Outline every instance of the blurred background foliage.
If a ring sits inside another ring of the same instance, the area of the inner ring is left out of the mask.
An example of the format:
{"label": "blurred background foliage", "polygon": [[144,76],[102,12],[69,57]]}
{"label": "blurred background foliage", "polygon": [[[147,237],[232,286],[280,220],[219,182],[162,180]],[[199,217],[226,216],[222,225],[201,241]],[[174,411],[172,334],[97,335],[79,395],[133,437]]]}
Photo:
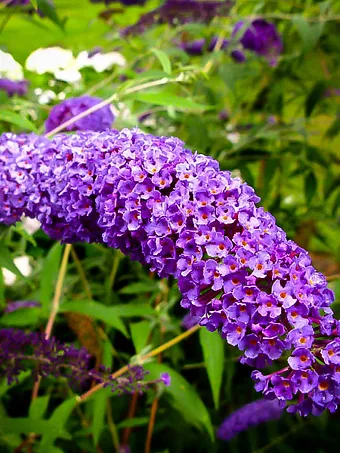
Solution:
{"label": "blurred background foliage", "polygon": [[[52,74],[39,74],[23,70],[30,83],[26,97],[8,97],[0,91],[0,131],[41,131],[50,108],[62,99],[87,93],[105,99],[116,93],[118,98],[113,104],[117,117],[113,128],[136,127],[156,135],[175,135],[182,139],[189,148],[216,158],[223,169],[231,170],[253,186],[262,199],[261,204],[271,212],[288,235],[311,253],[315,267],[326,275],[337,296],[334,308],[339,315],[340,275],[340,103],[340,3],[336,1],[290,0],[270,1],[237,0],[231,4],[228,14],[216,16],[210,23],[160,24],[148,27],[145,32],[122,37],[121,30],[161,4],[155,0],[147,1],[144,6],[125,6],[119,3],[92,3],[86,0],[54,0],[55,8],[50,7],[44,17],[23,12],[21,8],[0,8],[0,49],[10,53],[22,66],[31,52],[41,47],[58,46],[72,50],[74,55],[100,47],[102,52],[117,51],[125,57],[127,63],[99,73],[90,68],[81,69],[81,79],[74,84],[56,80]],[[85,403],[75,407],[73,391],[63,379],[43,378],[39,398],[30,405],[32,381],[26,373],[21,374],[19,384],[0,383],[0,452],[101,452],[118,451],[119,445],[129,444],[132,452],[144,452],[150,418],[156,413],[152,436],[152,452],[319,452],[337,451],[339,442],[337,427],[339,415],[302,419],[285,414],[280,420],[248,431],[226,444],[215,439],[216,427],[235,409],[257,398],[248,368],[237,363],[237,353],[214,334],[200,331],[146,365],[152,378],[169,369],[173,384],[161,393],[155,389],[142,396],[117,396],[103,389]],[[162,280],[114,250],[98,245],[76,244],[72,249],[54,335],[61,340],[87,347],[96,362],[117,369],[142,351],[146,351],[180,334],[185,311],[180,308],[176,282]],[[0,266],[16,273],[16,282],[8,287],[0,271],[0,302],[3,310],[9,301],[38,300],[42,306],[3,314],[0,320],[1,327],[14,327],[26,330],[43,330],[48,317],[63,249],[61,245],[54,243],[40,230],[32,234],[19,225],[14,228],[1,228]],[[255,53],[246,51],[246,62],[233,61],[228,49],[191,56],[178,46],[180,41],[216,37],[230,39],[235,23],[242,20],[249,24],[257,16],[275,24],[285,47],[275,66]],[[21,256],[29,256],[31,272],[25,278],[12,261]],[[33,426],[37,433],[40,425],[44,435],[31,445],[23,443]],[[39,95],[47,90],[53,91],[57,97],[48,103],[39,103]],[[147,89],[139,89],[139,85],[164,79],[168,81]]]}

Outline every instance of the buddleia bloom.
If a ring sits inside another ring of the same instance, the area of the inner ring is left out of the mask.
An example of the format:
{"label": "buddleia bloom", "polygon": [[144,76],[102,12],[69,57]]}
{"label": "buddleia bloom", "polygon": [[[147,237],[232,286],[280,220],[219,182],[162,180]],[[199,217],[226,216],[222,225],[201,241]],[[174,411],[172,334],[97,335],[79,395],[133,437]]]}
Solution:
{"label": "buddleia bloom", "polygon": [[[85,95],[80,97],[70,98],[53,107],[50,112],[45,124],[45,128],[46,132],[49,132],[75,116],[85,111],[101,102],[102,99]],[[65,130],[70,131],[84,131],[88,130],[97,131],[102,131],[111,127],[114,120],[114,116],[109,106],[105,106],[76,121],[71,125],[66,127]]]}
{"label": "buddleia bloom", "polygon": [[288,402],[289,411],[318,414],[326,408],[333,412],[339,403],[340,373],[339,322],[335,320],[330,305],[335,300],[324,276],[315,270],[306,251],[287,238],[283,230],[277,226],[273,216],[257,205],[260,200],[251,187],[226,171],[220,171],[217,160],[189,151],[178,138],[154,136],[125,128],[121,131],[85,132],[71,136],[59,135],[51,141],[33,136],[24,137],[6,133],[0,140],[0,173],[5,176],[0,181],[0,221],[12,223],[24,214],[38,219],[48,235],[64,242],[84,241],[104,243],[147,265],[161,277],[175,276],[182,295],[181,304],[210,331],[218,330],[223,338],[242,352],[241,362],[256,368],[263,368],[279,360],[283,368],[266,376],[257,370],[252,373],[257,389],[269,398]]}
{"label": "buddleia bloom", "polygon": [[226,441],[230,440],[241,432],[245,431],[252,427],[258,426],[260,424],[279,419],[282,415],[283,409],[282,404],[276,400],[273,401],[264,399],[261,399],[245,405],[233,412],[224,420],[218,429],[217,433],[217,437],[222,440]]}
{"label": "buddleia bloom", "polygon": [[145,32],[150,26],[157,24],[162,24],[166,23],[172,26],[182,24],[193,22],[204,23],[209,23],[217,16],[227,14],[232,6],[232,2],[228,0],[214,1],[184,0],[165,0],[165,2],[159,7],[142,15],[136,23],[122,30],[122,34],[125,35],[136,34]]}
{"label": "buddleia bloom", "polygon": [[125,374],[116,379],[110,378],[110,370],[103,367],[96,369],[90,368],[90,356],[85,348],[78,349],[71,345],[63,344],[54,338],[47,339],[44,334],[36,332],[28,332],[12,329],[0,329],[0,376],[6,377],[9,384],[17,380],[21,372],[31,369],[33,377],[44,376],[65,377],[73,384],[87,384],[91,381],[103,383],[105,387],[110,387],[113,392],[123,393],[142,392],[155,383],[162,382],[170,386],[170,377],[164,373],[159,379],[152,381],[144,381],[147,373],[141,366],[131,366]]}
{"label": "buddleia bloom", "polygon": [[275,25],[263,19],[256,19],[248,25],[243,21],[238,22],[235,26],[233,32],[233,36],[240,36],[239,39],[244,48],[254,52],[265,57],[271,65],[276,65],[278,57],[283,52],[283,43]]}

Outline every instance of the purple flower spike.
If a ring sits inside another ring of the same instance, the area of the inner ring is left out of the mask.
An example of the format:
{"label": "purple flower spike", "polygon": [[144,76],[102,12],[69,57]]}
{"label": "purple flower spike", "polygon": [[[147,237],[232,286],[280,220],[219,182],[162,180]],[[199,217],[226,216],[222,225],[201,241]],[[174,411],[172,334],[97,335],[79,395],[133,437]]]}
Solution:
{"label": "purple flower spike", "polygon": [[283,412],[283,404],[277,401],[273,401],[262,399],[249,403],[235,411],[224,420],[217,431],[217,437],[222,440],[226,441],[230,440],[241,432],[245,431],[254,426],[274,420],[278,420],[281,416]]}
{"label": "purple flower spike", "polygon": [[252,374],[256,389],[270,399],[290,400],[289,412],[320,414],[324,410],[334,411],[340,401],[339,326],[330,307],[335,297],[327,287],[325,278],[313,268],[307,252],[290,240],[276,224],[273,216],[257,205],[259,199],[252,188],[228,172],[220,170],[217,162],[211,158],[187,150],[181,141],[172,137],[158,137],[125,128],[121,131],[82,132],[72,135],[57,135],[51,140],[33,135],[3,134],[0,139],[0,220],[10,226],[24,215],[39,220],[44,231],[53,238],[65,242],[98,242],[114,247],[155,271],[161,277],[176,277],[182,296],[181,306],[188,309],[193,320],[211,331],[218,330],[223,338],[242,352],[241,363],[258,368],[266,367],[279,358],[285,368],[266,376],[256,371]]}
{"label": "purple flower spike", "polygon": [[30,0],[13,0],[7,1],[5,0],[1,0],[0,3],[5,3],[5,1],[6,1],[6,5],[4,5],[10,7],[13,6],[24,6],[30,4]]}
{"label": "purple flower spike", "polygon": [[217,16],[226,15],[232,6],[231,0],[213,1],[181,0],[165,0],[165,2],[159,7],[142,15],[137,23],[123,29],[122,34],[126,35],[143,33],[153,25],[166,23],[172,26],[179,24],[194,23],[209,23]]}
{"label": "purple flower spike", "polygon": [[6,306],[4,310],[5,313],[11,313],[21,309],[28,308],[39,308],[41,307],[41,303],[37,301],[12,301],[14,302],[9,302]]}
{"label": "purple flower spike", "polygon": [[170,385],[170,376],[163,372],[159,379],[151,381],[143,381],[148,373],[140,366],[131,366],[125,374],[118,378],[114,379],[110,376],[110,370],[104,367],[97,369],[91,369],[89,365],[90,361],[90,356],[85,348],[77,349],[71,345],[62,344],[54,338],[47,339],[44,333],[31,332],[27,333],[20,330],[8,329],[0,329],[0,376],[5,376],[9,384],[16,381],[20,373],[25,370],[31,365],[33,377],[50,375],[56,377],[64,376],[73,384],[81,384],[88,385],[92,379],[119,394],[126,393],[143,392],[151,385],[162,382],[166,385]]}
{"label": "purple flower spike", "polygon": [[[50,131],[77,115],[96,105],[102,101],[100,98],[87,96],[80,96],[82,97],[68,99],[53,107],[45,124],[46,133]],[[84,131],[88,130],[97,131],[101,131],[110,128],[115,118],[109,106],[105,106],[100,109],[80,119],[65,129],[67,131]]]}

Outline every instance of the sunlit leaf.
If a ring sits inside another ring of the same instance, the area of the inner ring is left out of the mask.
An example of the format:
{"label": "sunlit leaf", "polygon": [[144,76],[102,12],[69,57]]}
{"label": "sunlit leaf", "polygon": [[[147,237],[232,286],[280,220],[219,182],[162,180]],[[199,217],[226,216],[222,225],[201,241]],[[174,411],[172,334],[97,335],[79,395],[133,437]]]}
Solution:
{"label": "sunlit leaf", "polygon": [[22,115],[9,110],[0,110],[0,121],[1,121],[18,126],[24,131],[29,130],[27,131],[37,132],[37,128],[36,127],[31,121],[24,117]]}
{"label": "sunlit leaf", "polygon": [[156,48],[152,48],[151,51],[158,59],[160,62],[165,73],[171,74],[172,70],[171,63],[169,58],[166,53]]}
{"label": "sunlit leaf", "polygon": [[135,350],[138,355],[146,345],[148,340],[148,337],[150,333],[150,322],[148,321],[141,321],[137,323],[131,323],[130,326],[131,335]]}
{"label": "sunlit leaf", "polygon": [[[40,433],[43,434],[38,450],[38,453],[44,453],[48,452],[53,445],[55,441],[58,437],[61,437],[61,433],[63,433],[63,437],[68,439],[72,438],[67,431],[65,431],[64,427],[66,424],[68,419],[77,403],[75,397],[64,400],[57,408],[56,408],[51,416],[47,422],[50,425],[55,429]],[[31,432],[36,432],[34,428]],[[67,437],[64,435],[67,434]]]}
{"label": "sunlit leaf", "polygon": [[185,97],[181,97],[171,93],[167,92],[138,92],[128,97],[138,101],[160,106],[173,107],[178,110],[185,111],[202,111],[211,109],[212,107],[205,105],[199,104],[189,98]]}
{"label": "sunlit leaf", "polygon": [[49,395],[44,395],[46,396],[40,396],[34,399],[31,403],[29,409],[29,417],[33,419],[38,420],[42,418],[46,412],[50,397]]}
{"label": "sunlit leaf", "polygon": [[218,332],[210,332],[205,329],[200,329],[199,336],[206,368],[209,379],[214,402],[215,408],[219,409],[220,394],[224,365],[224,343],[225,343]]}

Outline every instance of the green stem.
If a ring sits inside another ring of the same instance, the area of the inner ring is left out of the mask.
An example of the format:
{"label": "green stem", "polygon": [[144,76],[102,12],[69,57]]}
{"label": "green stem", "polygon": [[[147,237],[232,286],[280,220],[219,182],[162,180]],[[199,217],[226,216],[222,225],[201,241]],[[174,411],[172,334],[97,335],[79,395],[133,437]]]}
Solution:
{"label": "green stem", "polygon": [[[138,364],[143,364],[148,358],[154,357],[190,336],[198,330],[201,326],[197,325],[177,336],[171,340],[165,343],[139,358]],[[96,392],[102,388],[103,388],[104,384],[98,384],[80,396],[78,396],[78,402],[80,403],[86,400]],[[115,379],[123,374],[128,371],[130,365],[126,365],[118,370],[110,376],[110,379]]]}
{"label": "green stem", "polygon": [[185,80],[185,74],[180,74],[179,76],[173,79],[167,77],[154,81],[141,84],[131,88],[128,88],[120,93],[115,93],[108,98],[84,111],[75,116],[52,130],[45,135],[48,138],[61,131],[73,124],[77,121],[106,106],[113,102],[117,102],[127,95],[150,88],[167,84],[168,83],[173,83],[180,82]]}

